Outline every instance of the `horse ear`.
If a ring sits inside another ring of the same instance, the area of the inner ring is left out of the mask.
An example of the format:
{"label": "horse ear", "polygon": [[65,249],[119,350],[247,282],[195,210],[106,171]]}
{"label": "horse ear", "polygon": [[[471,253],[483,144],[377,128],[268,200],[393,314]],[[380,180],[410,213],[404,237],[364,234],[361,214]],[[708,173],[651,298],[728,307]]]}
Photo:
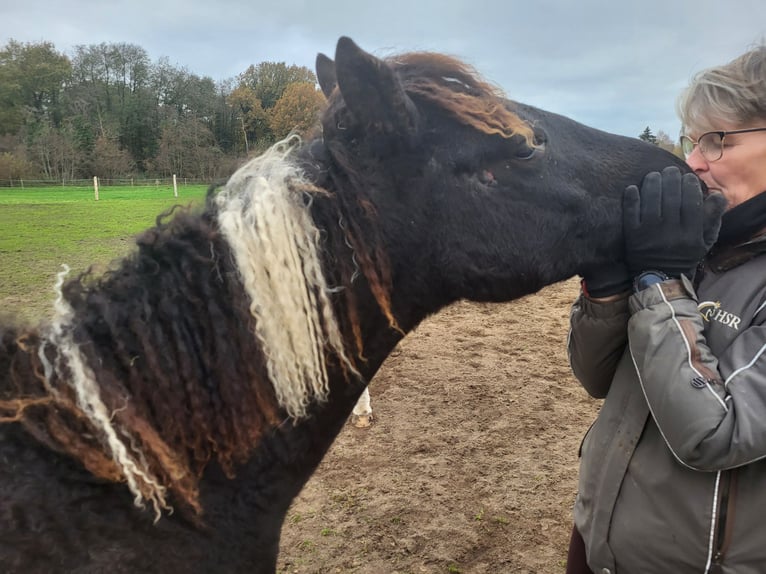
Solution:
{"label": "horse ear", "polygon": [[332,59],[321,53],[318,53],[316,59],[316,70],[318,82],[322,91],[326,98],[329,98],[337,84],[337,80],[335,68],[335,64]]}
{"label": "horse ear", "polygon": [[411,133],[415,131],[417,123],[417,114],[415,106],[406,93],[391,67],[383,61],[363,51],[349,37],[340,37],[336,47],[335,70],[339,89],[347,106],[357,120],[369,127],[388,133],[397,132]]}

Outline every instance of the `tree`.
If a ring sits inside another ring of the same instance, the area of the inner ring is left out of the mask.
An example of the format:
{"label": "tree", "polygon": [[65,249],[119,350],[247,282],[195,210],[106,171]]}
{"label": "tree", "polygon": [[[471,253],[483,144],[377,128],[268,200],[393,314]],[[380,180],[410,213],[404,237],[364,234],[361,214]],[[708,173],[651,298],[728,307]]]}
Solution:
{"label": "tree", "polygon": [[[79,132],[84,135],[87,131],[107,140],[117,139],[121,148],[129,151],[133,159],[139,165],[156,153],[159,131],[157,127],[156,104],[151,92],[151,65],[147,54],[143,48],[132,44],[120,43],[110,44],[102,43],[97,45],[76,46],[73,64],[72,86],[69,92],[72,111],[79,115]],[[84,129],[88,123],[92,126],[90,130]]]}
{"label": "tree", "polygon": [[321,91],[317,89],[314,84],[306,82],[298,82],[288,85],[283,94],[272,109],[270,116],[270,125],[274,135],[277,140],[284,138],[292,131],[302,134],[306,134],[312,129],[318,126],[319,114],[325,103],[325,99]]}
{"label": "tree", "polygon": [[158,64],[152,68],[151,77],[152,91],[156,99],[155,103],[163,111],[162,115],[164,119],[186,115],[194,116],[208,122],[214,114],[218,93],[215,83],[211,78],[198,76],[183,68],[177,68],[169,64],[167,58],[162,58]]}
{"label": "tree", "polygon": [[100,135],[95,142],[92,156],[93,166],[93,173],[101,177],[112,179],[116,177],[125,176],[130,174],[134,170],[135,166],[130,154],[125,150],[121,149],[116,141]]}
{"label": "tree", "polygon": [[232,152],[236,153],[246,149],[244,145],[237,145],[242,141],[239,136],[242,132],[240,126],[240,119],[239,115],[232,105],[229,104],[228,99],[232,91],[233,80],[229,79],[221,82],[216,86],[217,91],[215,105],[211,127],[216,144],[223,152],[228,153]]}
{"label": "tree", "polygon": [[[142,90],[132,95],[120,119],[118,138],[121,147],[129,151],[136,164],[143,170],[145,162],[156,154],[159,144],[160,131],[156,121],[156,115],[150,94],[146,90]],[[112,136],[107,133],[105,137]]]}
{"label": "tree", "polygon": [[21,77],[16,63],[10,51],[8,47],[0,52],[0,134],[17,134],[24,123],[24,105],[21,87]]}
{"label": "tree", "polygon": [[656,139],[656,145],[673,153],[677,156],[683,159],[684,157],[680,144],[677,140],[675,141],[670,138],[666,133],[661,130],[657,132]]}
{"label": "tree", "polygon": [[240,132],[244,146],[245,154],[249,153],[251,147],[264,147],[274,141],[269,124],[268,116],[254,90],[246,86],[240,85],[229,96],[228,100],[229,104],[235,110],[239,120]]}
{"label": "tree", "polygon": [[0,180],[6,181],[34,177],[38,176],[35,166],[25,158],[25,154],[13,152],[4,152],[0,154]]}
{"label": "tree", "polygon": [[307,82],[315,86],[317,79],[313,72],[308,68],[294,65],[288,66],[283,62],[262,62],[254,66],[252,65],[238,77],[240,87],[246,87],[251,89],[259,100],[263,109],[268,110],[273,107],[282,95],[288,85],[298,82]]}
{"label": "tree", "polygon": [[643,132],[638,137],[642,140],[657,145],[657,139],[648,126],[647,126]]}
{"label": "tree", "polygon": [[69,126],[65,126],[61,129],[56,129],[48,122],[43,121],[32,124],[28,138],[28,149],[29,159],[37,165],[44,178],[60,181],[74,178],[84,160],[82,152],[77,148],[73,131]]}
{"label": "tree", "polygon": [[30,115],[37,121],[49,121],[55,128],[60,124],[62,116],[59,104],[62,91],[71,74],[71,63],[66,56],[57,52],[51,42],[33,43],[21,43],[11,40],[0,52],[0,133],[17,133]]}
{"label": "tree", "polygon": [[163,126],[160,141],[159,150],[154,160],[153,166],[156,171],[167,176],[174,174],[185,177],[198,178],[212,181],[220,175],[222,154],[220,150],[214,144],[213,135],[206,124],[195,118],[183,118],[176,121],[167,123]]}

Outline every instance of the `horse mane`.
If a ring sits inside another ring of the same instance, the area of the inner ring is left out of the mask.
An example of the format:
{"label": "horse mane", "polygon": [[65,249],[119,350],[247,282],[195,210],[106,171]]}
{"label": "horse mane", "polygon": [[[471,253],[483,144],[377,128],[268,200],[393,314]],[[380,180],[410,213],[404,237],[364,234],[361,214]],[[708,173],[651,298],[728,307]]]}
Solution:
{"label": "horse mane", "polygon": [[346,354],[343,341],[328,294],[330,289],[325,279],[319,254],[320,234],[309,211],[313,193],[326,193],[309,182],[295,162],[286,160],[301,141],[295,136],[277,144],[266,153],[253,159],[235,173],[216,197],[219,225],[234,255],[243,284],[250,297],[250,311],[255,319],[255,331],[267,360],[267,369],[279,403],[293,419],[303,418],[311,400],[325,401],[328,391],[328,376],[325,361],[325,347],[338,356],[354,374],[359,374]]}
{"label": "horse mane", "polygon": [[168,494],[200,513],[198,482],[206,465],[215,459],[230,477],[238,463],[245,463],[264,432],[288,418],[300,419],[312,399],[324,400],[328,390],[328,357],[345,376],[359,375],[344,349],[343,338],[327,294],[333,291],[324,278],[320,260],[319,233],[309,214],[313,194],[327,193],[306,181],[292,154],[297,138],[279,144],[241,167],[218,194],[210,194],[202,215],[183,209],[137,238],[138,250],[98,279],[86,274],[64,283],[65,271],[58,275],[55,317],[48,328],[16,334],[3,333],[2,367],[10,355],[7,379],[0,379],[0,423],[18,422],[39,441],[80,461],[91,473],[106,480],[127,482],[137,506],[150,501],[158,518],[162,509],[170,509]]}

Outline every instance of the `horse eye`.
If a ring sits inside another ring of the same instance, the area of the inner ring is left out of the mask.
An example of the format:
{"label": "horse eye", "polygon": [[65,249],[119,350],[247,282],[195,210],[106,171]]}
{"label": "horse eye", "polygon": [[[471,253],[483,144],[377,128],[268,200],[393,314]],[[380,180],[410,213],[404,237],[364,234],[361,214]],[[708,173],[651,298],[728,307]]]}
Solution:
{"label": "horse eye", "polygon": [[542,152],[545,148],[545,139],[541,138],[535,137],[535,146],[529,146],[525,145],[519,148],[514,155],[516,159],[525,160],[529,160],[531,159],[540,152]]}
{"label": "horse eye", "polygon": [[536,153],[536,149],[531,147],[527,147],[525,146],[517,151],[515,154],[515,159],[527,160],[531,159]]}

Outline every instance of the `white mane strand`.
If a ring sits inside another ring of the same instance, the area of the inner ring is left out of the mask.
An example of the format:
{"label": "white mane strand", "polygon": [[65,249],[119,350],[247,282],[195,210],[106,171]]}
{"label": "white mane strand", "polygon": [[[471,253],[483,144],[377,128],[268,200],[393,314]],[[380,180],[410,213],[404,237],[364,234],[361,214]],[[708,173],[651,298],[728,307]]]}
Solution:
{"label": "white mane strand", "polygon": [[70,268],[64,264],[64,270],[58,274],[55,289],[57,296],[54,304],[55,314],[47,339],[59,350],[59,357],[54,365],[50,365],[44,353],[47,338],[43,339],[39,355],[43,363],[46,379],[46,386],[55,397],[58,393],[52,387],[50,380],[54,372],[74,390],[78,406],[97,430],[101,433],[113,460],[120,470],[134,496],[135,506],[143,507],[144,501],[148,500],[154,508],[156,522],[161,517],[161,509],[171,510],[166,500],[166,489],[152,473],[141,452],[133,446],[135,442],[127,430],[113,423],[113,414],[103,402],[95,376],[73,339],[71,321],[74,314],[73,310],[63,297],[62,286]]}
{"label": "white mane strand", "polygon": [[280,404],[294,420],[304,417],[311,400],[325,400],[328,392],[326,352],[333,352],[356,374],[355,369],[345,353],[344,344],[329,298],[319,256],[319,232],[310,216],[307,190],[313,188],[289,156],[300,140],[294,136],[275,145],[263,155],[251,160],[234,173],[216,198],[220,228],[231,249],[244,287],[250,298],[250,311],[255,321],[255,332],[266,358],[268,373]]}

